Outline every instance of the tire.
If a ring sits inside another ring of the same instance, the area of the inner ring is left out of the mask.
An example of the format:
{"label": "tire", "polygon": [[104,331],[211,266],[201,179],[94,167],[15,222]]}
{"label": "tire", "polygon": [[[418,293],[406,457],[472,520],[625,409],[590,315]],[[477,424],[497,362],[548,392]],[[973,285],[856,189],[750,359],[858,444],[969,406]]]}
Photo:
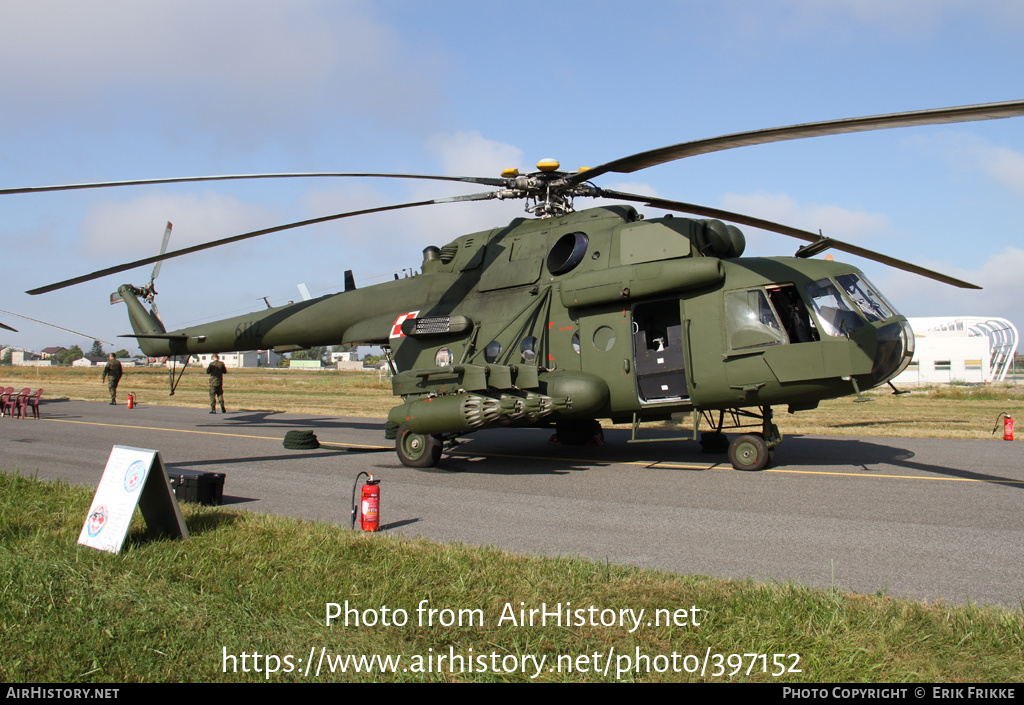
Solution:
{"label": "tire", "polygon": [[427,468],[436,466],[441,458],[443,446],[440,436],[420,434],[411,432],[403,426],[399,428],[396,437],[396,452],[400,460],[405,466],[419,468]]}
{"label": "tire", "polygon": [[743,471],[761,471],[769,464],[772,454],[762,436],[754,434],[743,434],[733,440],[729,447],[729,459],[735,469]]}

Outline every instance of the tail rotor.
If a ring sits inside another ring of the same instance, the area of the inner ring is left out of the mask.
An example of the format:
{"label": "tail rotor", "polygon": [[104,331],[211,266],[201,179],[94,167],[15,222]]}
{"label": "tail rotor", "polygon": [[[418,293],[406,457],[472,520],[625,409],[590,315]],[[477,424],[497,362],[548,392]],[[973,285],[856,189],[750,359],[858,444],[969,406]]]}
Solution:
{"label": "tail rotor", "polygon": [[[153,315],[162,323],[158,309],[155,302],[155,297],[157,293],[155,289],[155,280],[159,275],[163,260],[159,260],[154,266],[149,283],[142,287],[132,287],[133,293],[147,302],[151,307]],[[163,236],[158,256],[163,256],[167,251],[172,230],[173,224],[168,220]],[[123,302],[123,299],[119,293],[115,292],[110,295],[110,302],[112,305]]]}

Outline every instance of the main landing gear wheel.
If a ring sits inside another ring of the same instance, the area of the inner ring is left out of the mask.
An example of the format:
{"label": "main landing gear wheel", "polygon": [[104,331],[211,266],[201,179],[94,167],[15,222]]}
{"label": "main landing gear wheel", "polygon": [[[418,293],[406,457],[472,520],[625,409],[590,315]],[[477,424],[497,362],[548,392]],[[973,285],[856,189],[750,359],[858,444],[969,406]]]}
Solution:
{"label": "main landing gear wheel", "polygon": [[774,453],[768,446],[766,441],[761,435],[753,434],[743,434],[733,440],[729,447],[729,459],[735,469],[745,471],[759,471],[767,467],[772,461]]}
{"label": "main landing gear wheel", "polygon": [[414,433],[402,426],[398,430],[396,437],[396,451],[399,458],[404,465],[409,467],[424,468],[437,466],[442,454],[443,444],[440,436]]}

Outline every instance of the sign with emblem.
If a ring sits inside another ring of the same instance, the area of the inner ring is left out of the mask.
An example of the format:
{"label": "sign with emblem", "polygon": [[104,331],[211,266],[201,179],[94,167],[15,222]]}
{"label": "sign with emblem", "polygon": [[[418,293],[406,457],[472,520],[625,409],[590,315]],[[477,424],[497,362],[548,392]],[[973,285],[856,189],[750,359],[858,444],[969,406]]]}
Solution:
{"label": "sign with emblem", "polygon": [[148,529],[175,537],[188,538],[188,531],[171,488],[158,451],[114,445],[78,540],[79,544],[116,554],[121,550],[136,508],[141,510]]}

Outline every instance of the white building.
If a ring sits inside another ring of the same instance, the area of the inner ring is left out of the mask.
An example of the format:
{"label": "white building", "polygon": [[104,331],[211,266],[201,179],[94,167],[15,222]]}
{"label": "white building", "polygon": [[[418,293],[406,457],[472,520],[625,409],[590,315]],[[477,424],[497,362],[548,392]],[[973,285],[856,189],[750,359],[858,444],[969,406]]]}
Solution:
{"label": "white building", "polygon": [[[220,359],[227,368],[237,368],[276,367],[283,357],[271,350],[265,351],[249,351],[218,353]],[[199,365],[205,368],[212,362],[212,353],[193,355],[190,360],[190,365]],[[169,366],[172,361],[168,361]]]}
{"label": "white building", "polygon": [[12,352],[12,366],[52,366],[55,362],[51,359],[43,359],[37,354],[25,351],[16,350]]}
{"label": "white building", "polygon": [[1019,342],[1019,334],[1013,324],[1006,319],[977,317],[930,317],[908,319],[915,334],[915,347],[913,359],[907,369],[892,381],[895,386],[905,385],[963,383],[974,384],[1004,381],[1009,370]]}
{"label": "white building", "polygon": [[86,355],[70,363],[74,367],[105,366],[108,358]]}

